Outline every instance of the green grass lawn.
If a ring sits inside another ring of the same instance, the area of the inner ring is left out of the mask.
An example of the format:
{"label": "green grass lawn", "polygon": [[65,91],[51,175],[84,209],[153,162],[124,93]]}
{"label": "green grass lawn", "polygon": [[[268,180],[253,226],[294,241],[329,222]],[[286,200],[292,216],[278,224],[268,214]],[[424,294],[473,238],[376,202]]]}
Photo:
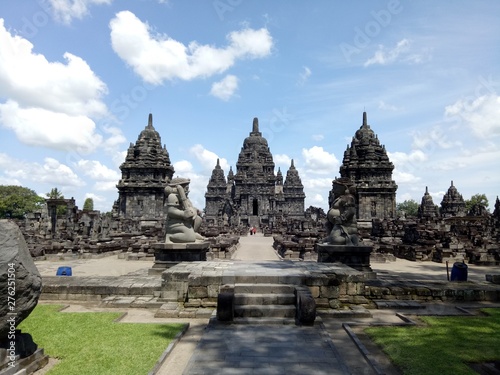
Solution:
{"label": "green grass lawn", "polygon": [[118,374],[145,375],[153,368],[156,362],[172,340],[183,328],[185,324],[161,324],[123,323],[113,322],[122,314],[109,312],[89,313],[73,313],[57,312],[63,307],[59,305],[38,305],[26,320],[21,323],[18,328],[23,332],[31,334],[35,342],[51,357],[60,359],[60,362],[47,374],[54,375],[62,374],[67,375],[77,374],[102,375],[107,374],[114,375]]}
{"label": "green grass lawn", "polygon": [[454,374],[477,374],[466,364],[500,360],[500,309],[483,309],[487,316],[433,317],[419,317],[426,325],[422,326],[402,327],[370,327],[365,330],[374,342],[381,346],[395,364],[406,374],[422,375],[427,374]]}

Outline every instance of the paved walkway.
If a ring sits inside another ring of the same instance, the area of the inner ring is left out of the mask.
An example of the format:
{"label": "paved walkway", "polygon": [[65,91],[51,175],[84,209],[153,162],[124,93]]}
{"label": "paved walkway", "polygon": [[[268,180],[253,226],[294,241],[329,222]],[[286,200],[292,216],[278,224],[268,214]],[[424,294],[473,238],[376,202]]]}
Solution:
{"label": "paved walkway", "polygon": [[293,375],[316,374],[350,374],[328,334],[320,324],[313,327],[300,327],[293,325],[226,325],[219,323],[215,323],[208,326],[201,339],[183,374],[188,375],[197,375],[272,374]]}
{"label": "paved walkway", "polygon": [[253,261],[274,260],[280,260],[280,259],[276,252],[272,247],[273,241],[273,237],[264,237],[261,232],[254,235],[249,235],[240,237],[238,248],[233,255],[232,259],[235,260]]}

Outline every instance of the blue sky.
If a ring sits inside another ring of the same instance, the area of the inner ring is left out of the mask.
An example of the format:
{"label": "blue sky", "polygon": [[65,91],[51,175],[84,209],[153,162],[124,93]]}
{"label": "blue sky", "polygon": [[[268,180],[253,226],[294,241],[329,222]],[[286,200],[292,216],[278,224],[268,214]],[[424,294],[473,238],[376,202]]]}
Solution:
{"label": "blue sky", "polygon": [[150,0],[5,0],[0,3],[0,183],[26,186],[43,195],[55,186],[82,207],[86,197],[93,197],[96,210],[109,211],[118,196],[115,186],[120,177],[119,167],[131,142],[135,143],[151,112],[178,176],[191,178],[191,197],[197,207],[203,208],[205,189],[218,157],[226,174],[235,164],[244,139],[251,133],[253,117],[259,117],[260,129],[268,141],[276,165],[285,175],[292,158],[305,187],[306,204],[326,208],[331,182],[338,174],[344,151],[361,123],[363,110],[396,167],[392,177],[398,185],[397,202],[413,199],[419,202],[427,187],[437,205],[452,181],[466,200],[476,193],[486,193],[492,207],[500,189],[500,30],[498,1],[348,1]]}

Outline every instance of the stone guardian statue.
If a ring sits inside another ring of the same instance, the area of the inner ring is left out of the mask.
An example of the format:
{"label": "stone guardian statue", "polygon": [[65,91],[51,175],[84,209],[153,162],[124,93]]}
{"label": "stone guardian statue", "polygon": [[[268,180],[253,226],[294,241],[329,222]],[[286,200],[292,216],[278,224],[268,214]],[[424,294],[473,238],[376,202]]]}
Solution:
{"label": "stone guardian statue", "polygon": [[165,243],[190,243],[205,239],[198,233],[202,219],[198,214],[198,210],[194,207],[188,197],[190,179],[184,178],[174,178],[165,189],[165,193],[167,197],[167,211],[166,234]]}

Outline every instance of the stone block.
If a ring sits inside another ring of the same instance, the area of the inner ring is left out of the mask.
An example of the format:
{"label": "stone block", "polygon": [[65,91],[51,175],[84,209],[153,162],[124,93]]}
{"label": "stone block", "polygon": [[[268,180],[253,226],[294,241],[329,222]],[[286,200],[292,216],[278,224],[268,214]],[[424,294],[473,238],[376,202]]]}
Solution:
{"label": "stone block", "polygon": [[190,286],[188,290],[188,295],[189,299],[194,298],[204,298],[208,297],[208,293],[207,288],[206,286],[202,286],[192,287]]}
{"label": "stone block", "polygon": [[309,286],[309,289],[313,297],[316,298],[320,297],[320,287],[318,286]]}
{"label": "stone block", "polygon": [[328,299],[337,298],[340,296],[340,287],[336,286],[329,287],[325,286],[321,286],[323,287],[320,287],[320,293],[321,297],[328,298]]}
{"label": "stone block", "polygon": [[219,291],[219,285],[213,284],[207,286],[207,297],[216,299],[218,295]]}
{"label": "stone block", "polygon": [[500,284],[500,274],[486,274],[485,279],[486,277],[486,281],[496,284]]}

